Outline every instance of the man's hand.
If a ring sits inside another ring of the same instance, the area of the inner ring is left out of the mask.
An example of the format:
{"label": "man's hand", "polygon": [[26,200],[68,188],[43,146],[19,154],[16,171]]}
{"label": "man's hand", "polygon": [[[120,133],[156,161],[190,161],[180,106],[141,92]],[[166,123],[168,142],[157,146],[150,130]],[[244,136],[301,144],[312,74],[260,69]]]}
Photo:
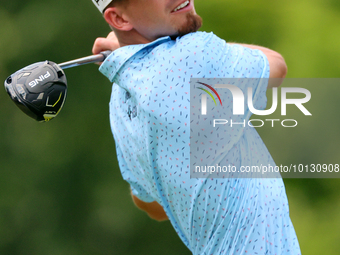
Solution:
{"label": "man's hand", "polygon": [[107,51],[108,50],[113,51],[120,47],[119,42],[114,32],[110,32],[106,38],[104,38],[100,37],[95,40],[92,50],[93,54],[98,54],[103,51]]}
{"label": "man's hand", "polygon": [[162,206],[155,201],[150,203],[147,203],[139,199],[135,196],[134,196],[131,191],[131,195],[134,202],[137,207],[142,210],[146,212],[149,216],[151,218],[155,220],[160,221],[168,220],[168,218]]}

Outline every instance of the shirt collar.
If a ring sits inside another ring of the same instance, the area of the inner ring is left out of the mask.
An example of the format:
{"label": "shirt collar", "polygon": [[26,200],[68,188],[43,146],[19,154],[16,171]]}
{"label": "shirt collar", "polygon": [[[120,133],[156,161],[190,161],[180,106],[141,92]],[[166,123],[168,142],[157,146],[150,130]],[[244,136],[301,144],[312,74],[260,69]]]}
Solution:
{"label": "shirt collar", "polygon": [[99,70],[102,74],[103,73],[112,83],[117,73],[127,60],[137,53],[143,49],[150,47],[155,47],[160,44],[167,41],[171,40],[170,36],[165,36],[147,44],[144,44],[130,45],[119,48],[111,53],[105,60],[100,67]]}

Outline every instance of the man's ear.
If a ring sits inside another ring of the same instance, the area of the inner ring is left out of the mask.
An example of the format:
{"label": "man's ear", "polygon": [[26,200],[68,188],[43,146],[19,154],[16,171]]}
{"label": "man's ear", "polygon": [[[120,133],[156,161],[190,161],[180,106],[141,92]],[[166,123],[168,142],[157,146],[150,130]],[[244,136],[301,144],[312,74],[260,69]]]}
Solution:
{"label": "man's ear", "polygon": [[131,23],[129,21],[127,17],[119,8],[115,7],[110,7],[106,9],[104,13],[104,17],[107,23],[111,26],[119,30],[124,31],[130,31],[133,27]]}

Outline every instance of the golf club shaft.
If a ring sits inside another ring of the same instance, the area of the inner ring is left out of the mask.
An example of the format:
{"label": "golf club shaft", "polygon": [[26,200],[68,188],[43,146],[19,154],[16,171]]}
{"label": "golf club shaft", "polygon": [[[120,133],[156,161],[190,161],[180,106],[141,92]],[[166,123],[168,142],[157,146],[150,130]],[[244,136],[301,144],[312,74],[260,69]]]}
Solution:
{"label": "golf club shaft", "polygon": [[73,60],[59,64],[60,68],[65,69],[78,66],[87,64],[92,63],[99,62],[103,62],[106,58],[111,52],[112,51],[105,51],[98,54],[85,57]]}

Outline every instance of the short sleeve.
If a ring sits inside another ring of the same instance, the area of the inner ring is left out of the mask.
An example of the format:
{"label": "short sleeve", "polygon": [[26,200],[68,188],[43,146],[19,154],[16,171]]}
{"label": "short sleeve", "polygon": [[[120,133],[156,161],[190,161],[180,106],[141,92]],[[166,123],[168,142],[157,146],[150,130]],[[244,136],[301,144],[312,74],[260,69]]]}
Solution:
{"label": "short sleeve", "polygon": [[155,200],[147,190],[141,185],[137,179],[133,174],[127,167],[127,165],[119,147],[117,146],[116,145],[116,149],[119,166],[123,179],[129,183],[133,194],[134,195],[141,200],[148,203],[155,201]]}
{"label": "short sleeve", "polygon": [[151,203],[152,202],[156,200],[154,199],[150,196],[149,195],[142,187],[138,185],[138,186],[139,187],[135,188],[136,185],[130,185],[131,190],[134,196],[138,197],[141,200],[147,203]]}
{"label": "short sleeve", "polygon": [[[268,60],[265,54],[261,51],[248,48],[244,47],[244,55],[249,58],[251,65],[247,68],[251,68],[253,69],[252,73],[254,74],[246,78],[249,78],[248,86],[247,90],[250,86],[252,89],[252,104],[255,109],[260,110],[265,110],[267,103],[267,98],[266,94],[269,80],[270,68]],[[247,106],[247,110],[249,113],[249,109]]]}
{"label": "short sleeve", "polygon": [[[241,89],[243,93],[243,95],[248,95],[248,89],[251,88],[252,92],[252,104],[255,109],[262,110],[266,108],[267,100],[266,94],[270,70],[268,60],[266,56],[262,51],[255,49],[251,49],[239,44],[230,44],[215,36],[211,36],[206,45],[206,59],[209,59],[206,64],[207,72],[210,78],[218,79],[229,78],[235,79],[235,85]],[[245,104],[245,114],[247,120],[251,115],[247,104]],[[246,97],[246,103],[247,101],[247,96]]]}

